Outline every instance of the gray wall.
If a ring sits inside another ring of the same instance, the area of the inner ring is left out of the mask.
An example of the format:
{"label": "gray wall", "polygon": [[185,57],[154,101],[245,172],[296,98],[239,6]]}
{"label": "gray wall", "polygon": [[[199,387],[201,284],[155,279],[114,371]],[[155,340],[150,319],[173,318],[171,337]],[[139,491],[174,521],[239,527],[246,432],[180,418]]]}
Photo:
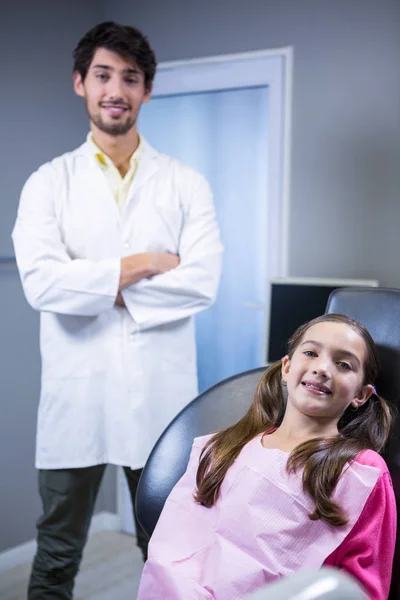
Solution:
{"label": "gray wall", "polygon": [[[1,130],[0,143],[1,196],[0,209],[0,256],[13,254],[10,236],[15,218],[21,188],[28,175],[42,163],[78,145],[84,140],[88,127],[86,112],[82,103],[72,92],[71,80],[71,51],[82,34],[102,18],[98,2],[39,0],[28,2],[2,0],[0,7],[0,53],[4,59],[0,98]],[[24,542],[34,537],[36,520],[40,513],[40,506],[33,463],[37,403],[39,395],[40,361],[38,342],[38,315],[26,304],[15,266],[0,265],[0,543],[0,551]],[[110,468],[99,496],[97,510],[115,510],[114,474]]]}
{"label": "gray wall", "polygon": [[[400,221],[400,68],[400,3],[396,0],[252,0],[205,0],[201,3],[188,0],[149,0],[145,2],[74,0],[68,2],[3,0],[0,5],[0,46],[4,59],[0,101],[1,115],[0,156],[2,192],[0,207],[0,256],[12,253],[10,234],[15,217],[20,190],[28,175],[41,163],[81,143],[89,126],[81,100],[73,95],[71,84],[71,50],[81,35],[94,24],[106,18],[138,26],[146,32],[161,61],[270,48],[291,44],[295,53],[293,112],[290,275],[377,278],[384,285],[400,287],[400,237],[397,232]],[[0,551],[34,537],[34,522],[40,510],[33,459],[36,412],[39,388],[38,317],[25,303],[14,267],[0,267],[0,394]],[[114,474],[110,469],[100,495],[97,509],[115,510]]]}
{"label": "gray wall", "polygon": [[400,212],[400,0],[209,0],[171,0],[164,2],[157,0],[136,3],[125,0],[116,0],[107,9],[106,17],[144,29],[156,51],[159,61],[182,59],[279,47],[289,45],[294,47],[294,73],[291,210],[289,262],[290,276],[365,277],[378,279],[382,285],[400,287],[400,238],[398,234]]}

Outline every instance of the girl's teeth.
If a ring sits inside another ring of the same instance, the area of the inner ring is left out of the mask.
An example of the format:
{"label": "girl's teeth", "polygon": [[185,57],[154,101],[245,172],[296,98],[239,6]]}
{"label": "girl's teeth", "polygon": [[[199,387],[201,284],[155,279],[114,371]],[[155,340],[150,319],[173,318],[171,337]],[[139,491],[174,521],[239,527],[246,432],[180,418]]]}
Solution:
{"label": "girl's teeth", "polygon": [[316,390],[321,392],[325,392],[325,390],[324,390],[319,387],[315,386],[311,384],[306,384],[306,387],[310,387]]}

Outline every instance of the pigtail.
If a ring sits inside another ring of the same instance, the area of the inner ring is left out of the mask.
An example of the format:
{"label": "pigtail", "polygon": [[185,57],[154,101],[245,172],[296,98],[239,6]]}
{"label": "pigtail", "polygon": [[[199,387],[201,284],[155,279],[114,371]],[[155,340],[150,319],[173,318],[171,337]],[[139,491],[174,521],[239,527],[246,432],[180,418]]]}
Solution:
{"label": "pigtail", "polygon": [[346,464],[351,463],[362,450],[371,449],[380,452],[384,448],[389,436],[393,415],[391,406],[375,392],[362,407],[356,409],[349,405],[338,424],[339,435],[329,439],[317,438],[299,445],[291,454],[288,460],[287,469],[289,473],[294,472],[299,468],[303,468],[303,488],[315,501],[315,511],[309,515],[311,520],[321,519],[335,526],[342,526],[347,524],[348,520],[342,507],[333,501],[331,497]]}
{"label": "pigtail", "polygon": [[245,445],[257,435],[276,426],[282,419],[285,408],[285,401],[281,383],[281,361],[276,361],[264,373],[257,387],[251,407],[243,418],[236,424],[215,434],[206,445],[201,454],[196,480],[197,490],[194,496],[194,500],[207,507],[213,506],[218,498],[221,485],[227,472]]}
{"label": "pigtail", "polygon": [[349,439],[358,440],[362,449],[369,448],[378,452],[382,451],[388,439],[394,414],[390,405],[380,396],[375,391],[366,403],[358,409],[353,408],[352,406],[348,407],[338,423],[338,429],[342,437]]}

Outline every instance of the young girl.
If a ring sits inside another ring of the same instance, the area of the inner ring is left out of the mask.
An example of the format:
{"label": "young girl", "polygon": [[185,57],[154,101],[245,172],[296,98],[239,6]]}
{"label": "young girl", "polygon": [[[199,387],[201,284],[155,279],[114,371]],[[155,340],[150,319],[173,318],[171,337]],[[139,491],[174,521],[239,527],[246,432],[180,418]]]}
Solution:
{"label": "young girl", "polygon": [[371,600],[384,600],[388,597],[396,533],[396,506],[390,477],[385,461],[377,454],[384,446],[391,426],[391,412],[386,402],[377,393],[374,386],[379,367],[376,347],[368,331],[355,321],[343,315],[329,314],[317,318],[299,328],[290,340],[288,355],[267,369],[259,384],[249,411],[237,424],[213,435],[195,439],[187,471],[170,494],[150,542],[148,560],[144,568],[137,600],[238,600],[280,578],[305,568],[319,569],[323,564],[345,569],[359,582]]}

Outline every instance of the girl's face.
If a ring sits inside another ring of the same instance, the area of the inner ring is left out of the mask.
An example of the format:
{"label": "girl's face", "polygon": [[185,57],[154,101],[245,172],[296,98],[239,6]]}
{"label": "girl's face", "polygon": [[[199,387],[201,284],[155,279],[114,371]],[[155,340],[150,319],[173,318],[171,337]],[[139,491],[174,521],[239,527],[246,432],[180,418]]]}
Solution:
{"label": "girl's face", "polygon": [[312,326],[305,332],[291,359],[287,355],[282,362],[282,377],[286,381],[288,390],[288,402],[304,415],[315,418],[325,418],[338,420],[349,405],[358,407],[368,400],[373,391],[373,385],[363,385],[364,375],[364,367],[367,351],[364,340],[356,331],[346,324],[326,321]]}

